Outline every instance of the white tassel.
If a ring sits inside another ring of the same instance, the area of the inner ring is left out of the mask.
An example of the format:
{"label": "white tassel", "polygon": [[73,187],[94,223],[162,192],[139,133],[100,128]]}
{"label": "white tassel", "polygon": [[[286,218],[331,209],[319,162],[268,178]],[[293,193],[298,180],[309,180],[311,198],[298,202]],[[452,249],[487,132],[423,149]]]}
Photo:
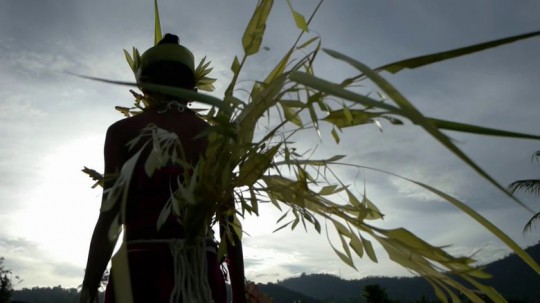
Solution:
{"label": "white tassel", "polygon": [[213,303],[211,290],[207,275],[208,269],[206,250],[206,242],[204,239],[192,244],[186,244],[186,240],[171,240],[170,247],[174,262],[175,278],[175,285],[170,297],[170,303],[186,302],[201,303]]}

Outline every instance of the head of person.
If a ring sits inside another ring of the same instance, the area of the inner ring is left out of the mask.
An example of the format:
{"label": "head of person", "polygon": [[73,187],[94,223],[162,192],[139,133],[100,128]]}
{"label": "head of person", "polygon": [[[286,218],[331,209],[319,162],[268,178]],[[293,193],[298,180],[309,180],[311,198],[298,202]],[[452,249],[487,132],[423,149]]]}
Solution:
{"label": "head of person", "polygon": [[[179,39],[176,35],[166,34],[160,42],[143,53],[136,77],[139,84],[146,83],[170,86],[186,89],[195,90],[195,78],[194,57],[190,50],[179,44]],[[159,97],[167,99],[167,95],[162,94],[142,88],[143,92],[147,95],[154,97]]]}

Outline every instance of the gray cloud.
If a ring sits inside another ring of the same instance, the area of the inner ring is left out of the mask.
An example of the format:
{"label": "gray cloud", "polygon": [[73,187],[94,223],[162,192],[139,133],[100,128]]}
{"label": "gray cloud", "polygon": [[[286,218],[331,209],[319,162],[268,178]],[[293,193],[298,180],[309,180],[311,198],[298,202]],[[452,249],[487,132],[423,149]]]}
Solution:
{"label": "gray cloud", "polygon": [[243,259],[245,260],[244,261],[245,267],[250,267],[262,264],[263,262],[264,264],[264,260],[263,258],[247,257]]}
{"label": "gray cloud", "polygon": [[26,240],[21,238],[13,239],[0,238],[0,247],[2,247],[2,250],[6,252],[15,253],[34,250],[37,248],[37,244],[34,242]]}

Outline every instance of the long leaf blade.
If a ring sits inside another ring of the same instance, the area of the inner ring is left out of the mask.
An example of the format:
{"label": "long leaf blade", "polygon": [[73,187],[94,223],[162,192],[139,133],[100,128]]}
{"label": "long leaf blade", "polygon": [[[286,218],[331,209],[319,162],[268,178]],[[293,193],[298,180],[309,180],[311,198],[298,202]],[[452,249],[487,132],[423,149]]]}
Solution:
{"label": "long leaf blade", "polygon": [[406,68],[408,69],[412,69],[450,59],[470,54],[499,46],[534,37],[540,35],[540,30],[519,35],[504,38],[474,45],[455,49],[447,51],[430,54],[399,61],[384,65],[375,69],[377,71],[384,70],[392,73],[396,73]]}
{"label": "long leaf blade", "polygon": [[173,96],[181,98],[187,98],[191,100],[207,104],[213,106],[222,110],[227,113],[230,113],[231,109],[221,100],[212,96],[204,94],[199,93],[192,90],[184,89],[176,87],[153,84],[118,81],[111,80],[95,77],[81,75],[75,74],[70,74],[78,77],[90,80],[102,82],[111,84],[136,87],[141,86],[148,90],[157,91]]}
{"label": "long leaf blade", "polygon": [[494,136],[529,139],[540,139],[540,136],[536,135],[520,133],[484,127],[452,121],[442,120],[443,119],[429,118],[427,117],[437,128],[455,131],[472,133],[475,134]]}
{"label": "long leaf blade", "polygon": [[353,92],[345,89],[339,85],[303,72],[293,71],[288,75],[290,79],[295,82],[315,89],[325,93],[356,102],[367,107],[384,109],[390,113],[405,116],[405,113],[399,108]]}
{"label": "long leaf blade", "polygon": [[502,241],[510,248],[524,261],[533,269],[540,275],[540,265],[533,259],[515,242],[507,235],[496,226],[471,208],[465,204],[451,196],[441,191],[426,184],[405,178],[403,178],[420,186],[437,195],[443,198],[474,219]]}

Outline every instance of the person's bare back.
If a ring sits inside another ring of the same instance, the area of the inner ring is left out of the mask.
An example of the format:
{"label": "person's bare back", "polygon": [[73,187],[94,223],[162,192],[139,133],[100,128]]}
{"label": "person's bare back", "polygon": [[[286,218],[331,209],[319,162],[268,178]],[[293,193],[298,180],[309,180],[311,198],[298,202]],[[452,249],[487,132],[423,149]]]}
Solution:
{"label": "person's bare back", "polygon": [[204,153],[207,143],[206,137],[200,135],[209,125],[188,108],[181,111],[173,106],[165,111],[157,108],[146,110],[142,113],[119,121],[110,126],[107,135],[119,145],[126,146],[128,142],[137,137],[145,127],[151,124],[168,131],[175,133],[179,139],[189,160],[196,161],[200,155]]}

